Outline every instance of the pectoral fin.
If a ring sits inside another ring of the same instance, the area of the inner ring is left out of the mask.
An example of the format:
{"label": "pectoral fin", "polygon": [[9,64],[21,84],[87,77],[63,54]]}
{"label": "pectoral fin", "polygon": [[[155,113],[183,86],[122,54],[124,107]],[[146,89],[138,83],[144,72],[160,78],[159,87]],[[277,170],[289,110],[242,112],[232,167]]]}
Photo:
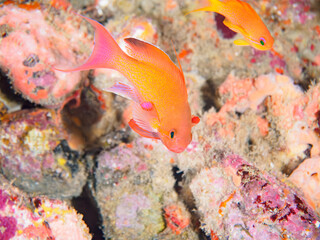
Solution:
{"label": "pectoral fin", "polygon": [[104,90],[104,91],[111,92],[129,99],[137,103],[139,103],[142,101],[139,93],[132,87],[123,83],[119,82],[116,82],[112,87],[105,89]]}
{"label": "pectoral fin", "polygon": [[148,105],[149,105],[153,106],[147,110],[142,107],[141,104],[134,104],[133,107],[132,116],[134,121],[139,127],[140,128],[148,132],[157,132],[160,123],[156,109],[152,102],[148,102],[147,106]]}
{"label": "pectoral fin", "polygon": [[128,123],[132,130],[133,130],[141,136],[143,137],[155,139],[160,139],[160,137],[158,133],[156,132],[151,132],[142,128],[138,125],[134,119],[131,119]]}
{"label": "pectoral fin", "polygon": [[234,43],[235,45],[244,46],[250,45],[249,42],[245,41],[247,40],[241,39],[236,39],[238,40],[234,40]]}

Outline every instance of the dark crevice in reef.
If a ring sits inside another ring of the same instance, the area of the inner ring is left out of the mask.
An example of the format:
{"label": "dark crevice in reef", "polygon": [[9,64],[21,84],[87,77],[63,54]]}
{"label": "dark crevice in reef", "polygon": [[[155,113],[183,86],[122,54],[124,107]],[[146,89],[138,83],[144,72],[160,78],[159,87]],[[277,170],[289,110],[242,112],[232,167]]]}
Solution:
{"label": "dark crevice in reef", "polygon": [[39,107],[39,106],[21,97],[21,96],[19,93],[15,92],[10,82],[12,82],[4,72],[0,70],[0,88],[2,93],[5,94],[6,98],[10,100],[14,101],[21,104],[22,105],[22,109],[28,109],[32,108]]}
{"label": "dark crevice in reef", "polygon": [[206,111],[213,107],[217,110],[215,111],[219,111],[221,107],[221,105],[219,101],[218,87],[215,85],[213,81],[209,79],[206,82],[201,89],[202,97],[204,104],[203,110]]}
{"label": "dark crevice in reef", "polygon": [[305,67],[302,67],[302,71],[303,79],[295,83],[301,87],[304,92],[308,91],[312,83],[312,82],[316,82],[316,77],[312,75],[314,74],[310,72],[307,66],[303,66]]}
{"label": "dark crevice in reef", "polygon": [[192,227],[194,231],[198,233],[199,240],[210,240],[210,237],[206,235],[204,231],[200,228],[201,224],[200,221],[200,217],[195,210],[196,209],[195,200],[193,196],[189,187],[190,181],[187,181],[183,171],[182,171],[176,166],[175,165],[172,169],[173,175],[176,181],[174,187],[174,188],[178,195],[185,205],[191,216],[191,227]]}
{"label": "dark crevice in reef", "polygon": [[83,189],[81,195],[77,197],[72,199],[72,204],[76,211],[82,214],[83,215],[83,219],[86,224],[88,227],[92,236],[92,240],[105,240],[102,229],[102,217],[96,202],[93,196],[88,184],[86,184]]}
{"label": "dark crevice in reef", "polygon": [[183,179],[182,176],[183,178],[183,171],[179,171],[181,170],[176,166],[175,165],[172,169],[173,175],[176,181],[174,187],[175,190],[178,194],[181,193],[182,187],[181,188],[180,184]]}
{"label": "dark crevice in reef", "polygon": [[301,163],[305,160],[309,158],[310,158],[311,154],[312,145],[310,144],[308,144],[308,148],[304,151],[304,157],[298,157],[297,159],[293,159],[281,169],[281,172],[287,176],[290,176],[295,169],[298,168]]}
{"label": "dark crevice in reef", "polygon": [[315,0],[310,4],[312,4],[310,10],[312,12],[314,12],[320,16],[320,0]]}

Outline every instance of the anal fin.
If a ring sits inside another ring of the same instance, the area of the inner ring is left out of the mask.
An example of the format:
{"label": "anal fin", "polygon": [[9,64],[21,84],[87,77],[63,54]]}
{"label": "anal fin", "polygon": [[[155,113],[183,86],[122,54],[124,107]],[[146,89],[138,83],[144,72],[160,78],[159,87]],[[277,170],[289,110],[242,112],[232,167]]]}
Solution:
{"label": "anal fin", "polygon": [[248,42],[244,39],[237,39],[233,41],[235,42],[234,43],[235,45],[244,46],[250,45],[249,42]]}

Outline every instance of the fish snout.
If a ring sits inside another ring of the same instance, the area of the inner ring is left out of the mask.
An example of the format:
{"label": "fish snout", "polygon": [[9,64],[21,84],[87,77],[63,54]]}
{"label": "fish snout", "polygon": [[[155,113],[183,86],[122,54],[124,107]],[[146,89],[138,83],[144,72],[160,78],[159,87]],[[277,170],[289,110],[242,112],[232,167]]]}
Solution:
{"label": "fish snout", "polygon": [[165,143],[166,147],[171,151],[176,153],[180,153],[184,151],[190,143],[192,139],[192,134],[191,137],[185,138],[175,139],[175,141],[171,141],[167,143]]}

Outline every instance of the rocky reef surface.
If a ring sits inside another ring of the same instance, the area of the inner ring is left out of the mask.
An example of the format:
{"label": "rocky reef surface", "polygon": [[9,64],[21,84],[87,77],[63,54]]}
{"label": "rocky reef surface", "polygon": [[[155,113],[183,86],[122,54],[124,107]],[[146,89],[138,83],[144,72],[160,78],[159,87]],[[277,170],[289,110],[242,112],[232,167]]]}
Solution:
{"label": "rocky reef surface", "polygon": [[[222,16],[214,13],[204,12],[185,14],[192,10],[208,4],[206,0],[128,0],[69,1],[65,0],[39,1],[8,1],[0,2],[0,239],[97,239],[198,239],[202,240],[235,239],[298,239],[320,239],[320,82],[320,2],[316,0],[292,0],[284,1],[266,0],[248,1],[261,17],[275,39],[274,51],[259,51],[251,47],[234,45],[233,40],[242,37],[224,26]],[[184,74],[192,113],[200,116],[200,123],[193,128],[193,140],[184,152],[179,154],[168,151],[160,141],[143,138],[132,131],[126,124],[131,117],[131,106],[128,100],[104,91],[115,82],[126,80],[121,74],[113,70],[105,69],[66,73],[57,71],[54,67],[72,68],[83,63],[90,54],[93,44],[93,29],[76,12],[97,20],[107,28],[122,48],[124,37],[135,37],[159,46],[177,65],[179,57]]]}

